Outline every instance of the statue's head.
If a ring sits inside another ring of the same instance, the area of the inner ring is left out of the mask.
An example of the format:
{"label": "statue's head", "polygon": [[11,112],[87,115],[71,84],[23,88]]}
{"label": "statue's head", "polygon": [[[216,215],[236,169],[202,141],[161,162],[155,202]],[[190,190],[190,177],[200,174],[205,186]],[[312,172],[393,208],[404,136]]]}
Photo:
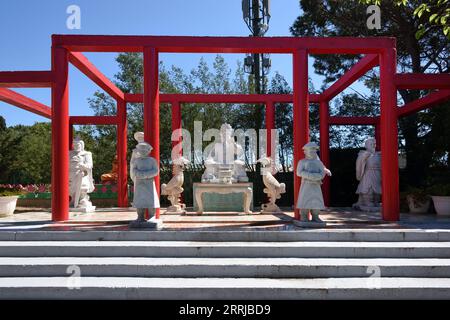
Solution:
{"label": "statue's head", "polygon": [[76,137],[73,142],[73,150],[79,152],[84,151],[84,141],[79,138],[81,137]]}
{"label": "statue's head", "polygon": [[272,161],[270,157],[264,156],[266,157],[263,157],[256,161],[261,164],[262,167],[266,167],[270,166]]}
{"label": "statue's head", "polygon": [[144,142],[144,133],[142,132],[136,132],[134,135],[135,140],[139,143]]}
{"label": "statue's head", "polygon": [[224,125],[223,123],[220,129],[220,133],[222,140],[223,141],[227,140],[232,136],[233,132],[233,130],[230,124],[225,123]]}
{"label": "statue's head", "polygon": [[173,164],[181,169],[182,169],[190,163],[190,161],[182,156],[176,157],[178,158],[173,159]]}
{"label": "statue's head", "polygon": [[317,151],[319,150],[319,146],[317,144],[313,142],[309,142],[303,146],[304,153],[306,157],[306,158],[311,159],[317,158]]}
{"label": "statue's head", "polygon": [[365,141],[365,146],[366,150],[372,153],[374,153],[376,149],[376,140],[374,138],[370,138]]}
{"label": "statue's head", "polygon": [[145,142],[142,142],[137,144],[136,149],[139,155],[144,157],[148,155],[151,151],[153,149],[151,145]]}

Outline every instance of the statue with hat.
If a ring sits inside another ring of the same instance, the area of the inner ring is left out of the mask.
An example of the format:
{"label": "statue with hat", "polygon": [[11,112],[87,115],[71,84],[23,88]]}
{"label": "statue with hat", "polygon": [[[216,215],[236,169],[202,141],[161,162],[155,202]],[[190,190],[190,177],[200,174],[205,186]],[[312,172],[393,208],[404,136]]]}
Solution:
{"label": "statue with hat", "polygon": [[69,156],[69,184],[70,204],[72,208],[71,211],[85,212],[86,213],[95,211],[95,206],[92,206],[88,193],[93,192],[95,188],[92,170],[93,166],[92,153],[85,150],[85,142],[78,137],[73,142],[73,150],[70,151]]}
{"label": "statue with hat", "polygon": [[[148,156],[152,149],[151,145],[145,142],[139,142],[133,152],[134,157],[130,162],[130,176],[134,183],[134,188],[133,207],[137,209],[138,218],[130,223],[130,228],[158,228],[160,225],[159,221],[156,221],[153,217],[155,213],[155,209],[160,207],[159,198],[156,189],[154,178],[158,175],[159,171],[158,163],[155,158]],[[150,219],[148,222],[145,218],[146,209],[148,210]]]}
{"label": "statue with hat", "polygon": [[[322,180],[326,175],[331,176],[331,171],[326,168],[317,155],[318,145],[313,142],[309,142],[302,147],[306,157],[298,162],[296,173],[301,179],[301,184],[296,207],[300,210],[301,218],[298,224],[303,227],[309,227],[322,226],[326,224],[319,218],[320,210],[325,209],[325,207],[321,188]],[[312,218],[313,219],[309,220],[309,212]]]}

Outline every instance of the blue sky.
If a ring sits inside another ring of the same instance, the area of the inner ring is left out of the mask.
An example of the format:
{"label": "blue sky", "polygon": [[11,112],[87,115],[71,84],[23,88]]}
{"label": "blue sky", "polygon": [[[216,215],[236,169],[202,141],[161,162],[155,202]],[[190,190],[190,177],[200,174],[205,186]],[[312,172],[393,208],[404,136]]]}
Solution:
{"label": "blue sky", "polygon": [[[87,34],[162,35],[223,36],[249,36],[249,31],[242,18],[241,0],[72,0],[42,0],[36,1],[22,0],[0,1],[0,38],[2,42],[0,53],[0,70],[50,70],[50,56],[51,34]],[[265,36],[290,36],[289,28],[300,13],[299,0],[271,0],[271,12],[270,27]],[[86,100],[99,88],[72,66],[70,72],[70,115],[92,115]],[[0,102],[0,115],[5,118],[8,126],[18,124],[30,125],[37,121],[47,121],[44,118]],[[168,66],[175,64],[188,72],[197,65],[203,55],[207,61],[212,61],[214,54],[161,54],[161,60]],[[115,60],[116,53],[95,53],[86,55],[101,71],[111,79],[118,70]],[[292,61],[290,55],[272,55],[272,65],[271,74],[278,70],[292,85]],[[70,30],[66,28],[67,7],[74,4],[81,8],[81,30]],[[17,91],[50,106],[50,89],[18,89]],[[226,54],[225,58],[230,67],[235,68],[237,60],[242,60],[244,55]],[[316,89],[320,87],[322,78],[314,74],[311,58],[308,69]],[[361,84],[356,84],[354,88],[361,88]]]}

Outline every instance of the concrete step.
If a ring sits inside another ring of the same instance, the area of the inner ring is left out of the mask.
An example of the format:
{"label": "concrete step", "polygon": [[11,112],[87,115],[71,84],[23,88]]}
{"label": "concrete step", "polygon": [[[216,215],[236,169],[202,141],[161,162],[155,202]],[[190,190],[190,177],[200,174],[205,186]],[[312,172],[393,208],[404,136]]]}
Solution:
{"label": "concrete step", "polygon": [[0,257],[210,257],[229,257],[234,258],[251,257],[270,258],[268,257],[335,258],[450,258],[450,242],[323,242],[319,241],[313,242],[203,242],[181,241],[51,241],[0,241]]}
{"label": "concrete step", "polygon": [[66,277],[73,273],[68,266],[78,266],[82,277],[176,277],[193,278],[216,277],[241,278],[251,277],[258,278],[309,278],[368,277],[374,275],[385,277],[415,277],[444,278],[450,276],[450,259],[365,259],[293,258],[143,258],[122,257],[118,258],[108,258],[94,257],[90,258],[76,257],[48,257],[44,258],[0,258],[0,277]]}
{"label": "concrete step", "polygon": [[227,241],[254,242],[272,242],[309,241],[383,241],[387,242],[402,241],[450,241],[450,230],[420,230],[398,229],[322,229],[316,230],[276,231],[161,231],[157,232],[141,231],[37,231],[30,230],[22,231],[0,231],[0,241],[93,241],[97,240],[112,241]]}
{"label": "concrete step", "polygon": [[[243,299],[247,300],[258,299],[403,299],[450,299],[450,278],[341,278],[295,279],[239,278],[154,278],[100,277],[29,277],[11,278],[0,278],[0,299]],[[220,309],[217,313],[224,311]]]}

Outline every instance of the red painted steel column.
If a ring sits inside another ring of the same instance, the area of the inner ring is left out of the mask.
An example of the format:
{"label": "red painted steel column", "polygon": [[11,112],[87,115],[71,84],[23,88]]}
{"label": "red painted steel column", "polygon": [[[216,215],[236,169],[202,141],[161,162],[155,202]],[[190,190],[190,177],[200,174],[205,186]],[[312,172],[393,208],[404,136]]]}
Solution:
{"label": "red painted steel column", "polygon": [[[329,168],[330,164],[329,127],[329,101],[321,101],[319,109],[320,127],[320,157],[325,167]],[[330,201],[330,177],[326,176],[323,181],[322,188],[323,195],[325,204],[328,208]]]}
{"label": "red painted steel column", "polygon": [[380,57],[380,86],[381,108],[380,122],[381,140],[382,187],[382,211],[383,219],[389,221],[399,221],[399,179],[398,156],[398,139],[397,116],[397,92],[394,80],[394,76],[396,73],[396,50],[392,48],[390,49],[384,49]]}
{"label": "red painted steel column", "polygon": [[52,122],[51,120],[52,133],[52,221],[64,221],[69,219],[69,112],[68,97],[69,93],[68,82],[68,51],[64,48],[52,47],[52,70],[53,74],[52,95]]}
{"label": "red painted steel column", "polygon": [[[181,105],[179,101],[173,101],[171,105],[172,117],[171,127],[172,129],[172,134],[175,130],[183,128],[182,127],[181,112]],[[172,141],[172,151],[182,140],[181,136],[180,135],[176,141]],[[179,154],[182,155],[182,150],[181,148]]]}
{"label": "red painted steel column", "polygon": [[128,207],[128,179],[127,156],[127,106],[125,101],[121,100],[117,100],[117,146],[118,168],[118,179],[117,183],[118,189],[118,196],[117,200],[118,207]]}
{"label": "red painted steel column", "polygon": [[[300,179],[296,174],[296,168],[299,160],[305,157],[302,148],[309,140],[309,113],[308,90],[308,55],[306,50],[297,50],[293,55],[293,125],[293,139],[294,161],[293,165],[294,175],[294,208],[296,207],[298,194],[300,187]],[[299,220],[299,210],[295,208],[295,218]]]}
{"label": "red painted steel column", "polygon": [[275,129],[275,106],[273,101],[267,101],[266,104],[266,151],[267,157],[271,157],[273,156],[273,160],[275,160],[276,156],[275,151],[273,155],[272,153],[272,148],[277,146],[272,145],[272,141],[274,137],[272,137],[272,129]]}
{"label": "red painted steel column", "polygon": [[[152,158],[154,156],[159,166],[160,162],[159,129],[159,101],[158,68],[159,62],[157,49],[153,47],[144,47],[144,95],[143,99],[144,105],[144,132],[145,140],[152,145],[153,149],[151,153]],[[158,196],[160,195],[160,174],[154,178]],[[158,219],[160,214],[160,209],[158,208],[155,215]]]}

